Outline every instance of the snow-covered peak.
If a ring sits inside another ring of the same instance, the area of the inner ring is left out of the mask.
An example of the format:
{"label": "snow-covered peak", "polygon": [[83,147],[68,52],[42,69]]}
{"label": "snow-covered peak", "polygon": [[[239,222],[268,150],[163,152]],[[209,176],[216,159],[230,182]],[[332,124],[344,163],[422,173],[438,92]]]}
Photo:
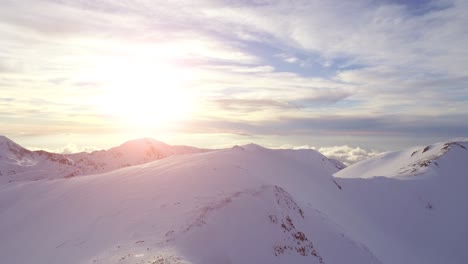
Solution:
{"label": "snow-covered peak", "polygon": [[16,181],[61,178],[67,178],[82,175],[86,175],[105,172],[126,167],[142,164],[168,157],[172,155],[204,152],[208,150],[185,146],[171,146],[162,142],[149,138],[138,139],[126,142],[119,146],[106,150],[95,151],[91,153],[81,152],[83,153],[65,154],[51,153],[44,151],[29,151],[7,138],[2,136],[0,139],[0,182],[5,181]]}
{"label": "snow-covered peak", "polygon": [[[382,176],[397,178],[404,178],[408,179],[408,176],[434,176],[444,172],[440,167],[440,159],[446,159],[446,156],[455,152],[455,156],[459,156],[468,158],[468,140],[464,139],[453,140],[441,142],[425,146],[411,148],[407,150],[383,153],[354,164],[336,173],[334,176],[344,178],[366,178]],[[463,167],[463,164],[458,165]]]}
{"label": "snow-covered peak", "polygon": [[9,156],[13,155],[17,157],[20,157],[30,153],[28,150],[15,143],[15,142],[4,136],[0,135],[0,156]]}
{"label": "snow-covered peak", "polygon": [[11,165],[26,166],[30,166],[35,163],[32,159],[32,152],[22,147],[11,140],[4,136],[0,136],[0,177],[1,175],[1,168],[5,166]]}
{"label": "snow-covered peak", "polygon": [[154,147],[167,148],[171,146],[163,142],[156,140],[152,138],[142,138],[140,139],[136,139],[128,141],[124,143],[117,147],[115,148],[132,149],[141,149]]}
{"label": "snow-covered peak", "polygon": [[250,143],[248,144],[247,144],[240,146],[247,150],[254,151],[256,151],[265,150],[266,148],[260,145],[254,143]]}

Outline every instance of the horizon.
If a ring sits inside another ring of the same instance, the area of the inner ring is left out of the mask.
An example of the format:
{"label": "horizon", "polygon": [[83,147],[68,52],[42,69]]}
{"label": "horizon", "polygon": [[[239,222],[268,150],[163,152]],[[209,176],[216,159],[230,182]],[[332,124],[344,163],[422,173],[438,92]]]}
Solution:
{"label": "horizon", "polygon": [[[327,158],[339,161],[346,166],[350,166],[361,161],[373,158],[374,156],[394,152],[400,152],[407,151],[411,148],[422,148],[423,145],[417,146],[418,145],[409,146],[406,148],[393,151],[380,151],[363,149],[359,147],[355,147],[346,145],[340,146],[322,147],[318,147],[306,145],[300,146],[293,146],[285,145],[278,147],[270,147],[252,142],[247,143],[221,146],[213,148],[206,148],[189,145],[172,144],[149,137],[143,137],[127,140],[116,145],[105,148],[100,148],[90,147],[80,148],[73,144],[69,144],[59,149],[51,149],[30,147],[20,146],[25,148],[30,151],[45,151],[51,153],[65,154],[90,153],[97,151],[106,151],[123,146],[128,143],[141,141],[144,140],[150,140],[156,143],[166,144],[171,147],[176,146],[183,146],[194,147],[211,151],[224,150],[240,146],[254,145],[269,149],[300,150],[313,150],[327,157]],[[459,142],[468,141],[468,137],[460,137],[424,145],[431,146],[445,142]],[[3,138],[13,141],[16,145],[19,143],[0,134],[0,139]]]}
{"label": "horizon", "polygon": [[81,1],[26,0],[3,2],[0,11],[0,110],[1,133],[26,148],[50,150],[60,152],[110,148],[132,139],[148,137],[174,145],[186,145],[204,148],[215,148],[254,143],[270,148],[305,148],[326,149],[331,153],[360,153],[362,159],[380,152],[398,150],[468,136],[468,53],[467,2],[459,0],[369,1],[237,1],[180,1],[173,3],[140,0],[130,1]]}
{"label": "horizon", "polygon": [[62,155],[25,151],[0,136],[0,263],[73,264],[141,263],[154,264],[251,264],[341,264],[377,264],[409,263],[420,264],[465,263],[468,258],[466,228],[468,217],[466,163],[468,159],[468,142],[445,142],[377,156],[365,161],[346,167],[313,151],[269,150],[253,145],[217,151],[207,151],[190,148],[174,148],[148,144],[146,140],[117,149],[90,154]]}

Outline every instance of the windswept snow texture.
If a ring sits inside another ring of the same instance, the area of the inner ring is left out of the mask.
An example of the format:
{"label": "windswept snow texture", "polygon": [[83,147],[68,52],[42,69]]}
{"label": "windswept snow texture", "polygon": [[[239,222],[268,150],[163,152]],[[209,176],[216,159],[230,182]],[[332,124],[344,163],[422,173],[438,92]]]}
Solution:
{"label": "windswept snow texture", "polygon": [[251,144],[218,151],[175,156],[100,174],[68,178],[8,182],[0,183],[0,263],[103,263],[200,264],[327,263],[332,264],[403,263],[414,264],[465,263],[468,259],[468,235],[467,174],[463,169],[468,159],[468,150],[453,145],[437,160],[440,177],[374,178],[336,178],[331,175],[338,170],[334,164],[315,151],[273,150]]}

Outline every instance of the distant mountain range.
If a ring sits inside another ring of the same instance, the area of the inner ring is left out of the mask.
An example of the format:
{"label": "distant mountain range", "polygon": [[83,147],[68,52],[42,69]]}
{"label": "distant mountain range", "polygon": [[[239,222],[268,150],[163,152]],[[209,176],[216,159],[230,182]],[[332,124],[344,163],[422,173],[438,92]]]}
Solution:
{"label": "distant mountain range", "polygon": [[175,155],[206,152],[211,150],[185,146],[172,146],[150,138],[146,138],[129,141],[117,147],[106,150],[95,151],[90,153],[84,152],[72,154],[64,154],[52,153],[40,150],[38,151],[31,151],[24,148],[4,136],[0,136],[0,181],[35,180],[44,179],[63,178],[100,173],[131,166],[142,164]]}

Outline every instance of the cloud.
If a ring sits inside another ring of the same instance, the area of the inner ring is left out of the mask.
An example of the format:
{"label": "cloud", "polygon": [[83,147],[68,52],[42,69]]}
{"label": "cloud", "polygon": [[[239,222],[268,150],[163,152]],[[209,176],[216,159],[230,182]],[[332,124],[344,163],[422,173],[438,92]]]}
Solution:
{"label": "cloud", "polygon": [[322,147],[315,149],[327,157],[338,160],[342,162],[348,166],[359,161],[372,157],[380,153],[374,150],[369,150],[363,149],[359,147],[353,147],[346,145],[342,145],[344,146]]}
{"label": "cloud", "polygon": [[[189,98],[194,106],[181,129],[185,131],[221,131],[238,135],[303,135],[404,136],[411,138],[426,136],[459,136],[468,131],[466,124],[468,103],[468,53],[467,2],[454,0],[412,1],[314,1],[305,0],[283,1],[232,1],[218,0],[187,1],[109,0],[99,1],[7,0],[0,10],[0,83],[3,98],[14,98],[14,101],[0,100],[0,120],[10,125],[4,129],[9,133],[97,133],[122,130],[123,125],[117,117],[112,119],[101,110],[117,89],[144,91],[140,86],[148,86],[162,99],[167,91]],[[161,125],[155,121],[153,128]]]}
{"label": "cloud", "polygon": [[293,55],[282,53],[278,54],[276,56],[284,61],[284,62],[292,64],[301,62],[299,61],[301,60],[297,57]]}
{"label": "cloud", "polygon": [[[236,112],[240,114],[247,112],[254,112],[268,110],[287,110],[298,111],[307,108],[335,104],[351,95],[345,91],[329,89],[316,89],[311,87],[308,92],[303,93],[304,98],[295,98],[293,97],[289,99],[285,98],[276,100],[265,98],[260,99],[240,98],[224,97],[211,100],[217,108]],[[276,91],[272,91],[270,96],[274,95]],[[282,93],[277,91],[279,95]],[[280,96],[276,97],[280,99]]]}
{"label": "cloud", "polygon": [[[462,26],[467,22],[463,12],[467,5],[465,1],[453,1],[438,8],[433,8],[423,14],[415,15],[409,6],[387,2],[352,1],[344,3],[340,1],[296,1],[292,3],[277,1],[269,5],[254,8],[250,6],[226,8],[218,12],[213,10],[210,14],[218,19],[245,24],[259,31],[267,32],[276,39],[292,46],[319,53],[326,58],[337,58],[346,56],[365,64],[388,64],[394,66],[410,65],[425,69],[430,68],[446,72],[450,70],[461,73],[453,64],[463,67],[459,62],[466,59],[467,51],[462,49],[462,45],[466,40],[466,29]],[[455,59],[452,64],[439,63],[449,58]],[[454,48],[446,52],[440,52],[448,47]],[[464,59],[457,58],[456,53],[461,54]],[[450,41],[457,38],[456,44]]]}
{"label": "cloud", "polygon": [[303,108],[308,108],[316,106],[332,105],[346,99],[353,95],[349,92],[344,90],[326,89],[317,89],[316,94],[309,97],[305,97],[294,101],[294,105],[295,104]]}
{"label": "cloud", "polygon": [[83,152],[91,152],[99,149],[95,147],[78,147],[77,145],[73,144],[67,144],[67,145],[57,150],[57,153],[68,154]]}
{"label": "cloud", "polygon": [[49,149],[41,147],[28,147],[27,149],[34,151],[41,150],[43,150],[52,153],[66,154],[70,154],[82,152],[92,152],[98,150],[99,150],[99,148],[93,147],[84,147],[82,146],[80,147],[75,144],[71,143],[70,143],[66,145],[65,146],[53,149]]}
{"label": "cloud", "polygon": [[260,111],[266,109],[296,109],[299,107],[286,102],[278,101],[274,100],[262,99],[236,99],[225,98],[221,99],[217,99],[213,101],[215,103],[219,105],[217,107],[225,109],[231,111],[242,112],[247,111],[245,112]]}
{"label": "cloud", "polygon": [[280,148],[285,149],[313,149],[319,152],[329,158],[338,160],[348,166],[353,164],[357,162],[374,156],[381,153],[375,150],[369,150],[359,147],[353,147],[348,145],[325,147],[319,147],[311,146],[307,144],[298,146],[287,144],[284,145],[280,146]]}
{"label": "cloud", "polygon": [[252,122],[240,119],[232,119],[228,120],[220,118],[213,118],[192,120],[179,128],[179,131],[195,133],[226,133],[271,136],[273,135],[285,137],[301,136],[322,137],[332,137],[336,138],[345,137],[361,137],[367,139],[376,138],[401,137],[414,139],[431,137],[436,138],[448,138],[461,137],[468,134],[468,125],[459,121],[464,118],[468,118],[468,116],[428,116],[424,117],[418,116],[387,116],[365,117],[349,117],[330,114],[325,114],[320,116],[307,118],[276,117],[276,119],[265,119]]}
{"label": "cloud", "polygon": [[295,63],[299,61],[299,59],[295,57],[288,57],[290,58],[286,58],[285,61],[289,63]]}
{"label": "cloud", "polygon": [[[379,4],[362,1],[355,1],[344,3],[340,1],[329,1],[325,3],[317,1],[294,1],[291,5],[280,1],[253,8],[249,5],[229,7],[207,13],[216,20],[243,23],[257,31],[268,33],[274,40],[294,50],[298,50],[303,53],[316,54],[323,58],[323,66],[328,67],[344,59],[350,68],[339,70],[334,79],[356,87],[354,96],[367,99],[361,101],[361,105],[380,111],[387,111],[386,107],[403,102],[405,112],[409,108],[417,111],[420,101],[429,109],[435,97],[442,97],[453,92],[453,83],[448,81],[447,85],[427,86],[423,82],[435,84],[441,79],[456,81],[459,77],[466,77],[466,64],[468,60],[468,51],[461,45],[468,41],[467,29],[463,26],[468,22],[461,10],[466,10],[467,4],[463,1],[435,1],[426,3],[426,7],[383,2]],[[411,96],[417,91],[422,93],[419,97],[411,100]],[[442,107],[436,107],[433,111],[446,112]],[[283,53],[283,59],[290,58]],[[425,12],[415,12],[416,8]],[[352,69],[358,65],[361,69]],[[465,88],[468,82],[463,80]],[[447,98],[446,102],[453,101]]]}

